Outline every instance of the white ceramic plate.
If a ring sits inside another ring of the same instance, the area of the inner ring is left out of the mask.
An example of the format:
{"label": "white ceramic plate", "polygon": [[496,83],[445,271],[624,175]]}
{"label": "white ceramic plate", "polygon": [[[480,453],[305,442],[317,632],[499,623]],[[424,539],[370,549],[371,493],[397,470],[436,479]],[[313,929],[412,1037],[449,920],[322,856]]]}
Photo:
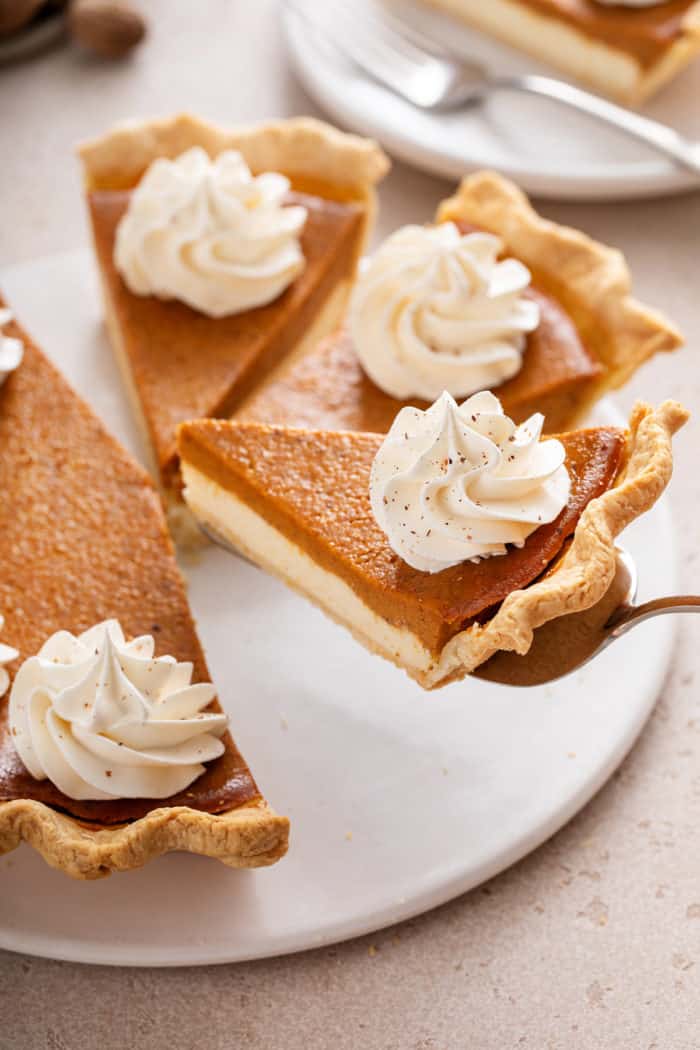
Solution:
{"label": "white ceramic plate", "polygon": [[[519,859],[553,833],[591,797],[623,758],[649,714],[668,666],[673,632],[670,618],[639,627],[592,666],[553,687],[517,691],[470,680],[427,695],[395,668],[371,655],[306,602],[243,561],[211,547],[188,570],[190,597],[220,696],[231,715],[234,733],[268,799],[293,820],[290,854],[277,866],[257,872],[235,872],[211,860],[182,855],[163,857],[141,870],[91,883],[77,883],[52,870],[27,846],[0,859],[0,947],[56,958],[103,964],[176,965],[242,960],[304,949],[365,933],[431,908],[473,887]],[[108,424],[137,455],[142,452],[100,323],[96,283],[88,257],[78,254],[42,260],[4,271],[0,283],[21,319]],[[672,529],[663,504],[630,529],[624,540],[638,561],[644,597],[670,591],[674,583]],[[602,418],[619,420],[609,403]]]}
{"label": "white ceramic plate", "polygon": [[[314,32],[306,20],[288,8],[285,14],[286,35],[293,64],[308,93],[342,125],[376,138],[396,157],[429,172],[455,178],[477,168],[494,168],[514,178],[527,192],[556,199],[575,200],[640,198],[673,193],[699,184],[697,179],[676,169],[671,162],[636,141],[557,104],[509,92],[496,94],[486,105],[451,114],[429,114],[416,109],[365,76]],[[459,53],[479,60],[495,73],[543,72],[557,77],[557,72],[413,0],[392,0],[410,26]],[[700,140],[700,61],[664,89],[646,108],[644,112]],[[358,17],[369,0],[356,0]]]}

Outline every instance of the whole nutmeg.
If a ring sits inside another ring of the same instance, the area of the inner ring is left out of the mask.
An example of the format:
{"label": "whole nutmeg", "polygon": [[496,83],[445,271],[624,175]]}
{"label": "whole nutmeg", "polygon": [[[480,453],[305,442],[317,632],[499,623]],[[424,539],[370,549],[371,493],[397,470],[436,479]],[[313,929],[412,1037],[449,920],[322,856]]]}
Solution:
{"label": "whole nutmeg", "polygon": [[0,36],[6,36],[21,28],[30,21],[43,5],[45,0],[0,0]]}
{"label": "whole nutmeg", "polygon": [[73,0],[69,9],[68,23],[71,34],[84,47],[105,58],[118,58],[123,56],[142,40],[146,31],[146,23],[138,11],[121,0]]}

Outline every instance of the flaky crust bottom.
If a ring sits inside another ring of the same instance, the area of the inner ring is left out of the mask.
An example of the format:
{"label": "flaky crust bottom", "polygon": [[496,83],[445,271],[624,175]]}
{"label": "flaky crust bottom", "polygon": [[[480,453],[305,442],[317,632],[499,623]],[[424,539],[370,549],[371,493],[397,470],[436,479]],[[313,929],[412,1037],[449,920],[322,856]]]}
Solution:
{"label": "flaky crust bottom", "polygon": [[641,403],[636,405],[631,416],[623,469],[614,487],[589,503],[578,523],[571,546],[554,571],[533,585],[509,595],[493,618],[483,625],[474,625],[451,639],[444,648],[435,667],[419,679],[427,689],[464,677],[500,650],[512,651],[524,656],[531,647],[534,630],[553,619],[590,608],[604,596],[613,581],[616,570],[615,539],[631,522],[653,506],[664,490],[672,474],[672,435],[687,421],[688,413],[679,404],[667,400],[657,410]]}
{"label": "flaky crust bottom", "polygon": [[263,800],[220,814],[211,814],[185,807],[164,807],[155,809],[139,820],[115,827],[93,827],[34,800],[21,799],[0,803],[0,854],[7,853],[25,842],[38,851],[49,865],[77,879],[91,880],[108,876],[113,872],[132,870],[167,852],[184,851],[214,858],[233,868],[253,868],[271,865],[287,852],[289,827],[289,819],[276,815]]}
{"label": "flaky crust bottom", "polygon": [[567,426],[574,427],[603,394],[624,384],[643,363],[657,353],[671,351],[682,345],[683,339],[676,327],[659,312],[632,298],[630,274],[623,253],[589,237],[582,232],[542,218],[517,186],[494,172],[484,171],[465,178],[454,196],[442,202],[437,213],[437,221],[462,220],[485,228],[501,237],[506,249],[531,269],[534,281],[562,304],[574,321],[584,344],[605,369],[604,374],[587,388]]}

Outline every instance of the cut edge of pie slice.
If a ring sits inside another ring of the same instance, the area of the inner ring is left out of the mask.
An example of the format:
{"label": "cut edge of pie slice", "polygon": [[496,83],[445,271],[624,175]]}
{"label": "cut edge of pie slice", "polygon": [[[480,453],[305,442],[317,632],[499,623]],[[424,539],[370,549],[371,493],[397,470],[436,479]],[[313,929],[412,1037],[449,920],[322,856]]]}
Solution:
{"label": "cut edge of pie slice", "polygon": [[498,235],[504,243],[505,252],[512,254],[530,269],[534,283],[558,300],[572,319],[584,344],[604,369],[601,375],[589,383],[567,423],[568,428],[575,426],[604,394],[625,384],[642,364],[658,353],[672,351],[683,345],[683,335],[662,313],[636,300],[631,293],[631,276],[624,256],[620,251],[595,240],[578,230],[544,219],[534,210],[525,194],[513,183],[494,172],[482,171],[464,178],[454,196],[441,202],[436,220],[474,224]]}
{"label": "cut edge of pie slice", "polygon": [[[2,560],[0,607],[5,620],[1,641],[18,649],[21,656],[6,666],[11,675],[57,630],[83,631],[101,618],[118,617],[130,634],[154,633],[159,656],[165,649],[179,660],[193,662],[195,682],[210,680],[157,493],[148,475],[111,435],[24,330],[13,321],[4,330],[24,343],[24,360],[0,387],[0,469],[6,501],[0,512]],[[48,781],[35,781],[24,768],[12,744],[7,715],[10,689],[0,699],[0,855],[27,841],[51,866],[79,879],[93,879],[138,867],[167,851],[182,850],[215,858],[232,867],[251,868],[273,864],[287,851],[289,820],[271,810],[228,732],[224,737],[226,750],[171,806],[167,800],[120,800],[104,802],[76,802],[66,798]],[[202,780],[200,809],[189,804]],[[78,586],[92,572],[87,588]]]}
{"label": "cut edge of pie slice", "polygon": [[[302,355],[341,322],[356,267],[376,215],[376,184],[386,173],[390,163],[378,145],[370,140],[341,132],[330,125],[311,118],[295,118],[227,129],[186,113],[163,119],[125,122],[97,139],[83,144],[77,149],[83,166],[85,192],[89,196],[102,191],[125,191],[134,187],[150,164],[159,157],[175,158],[190,147],[201,146],[212,158],[228,148],[240,151],[254,175],[264,171],[279,171],[290,179],[293,191],[314,195],[331,202],[358,206],[359,232],[342,278],[329,272],[324,289],[303,330],[283,356],[289,360]],[[102,285],[107,331],[148,450],[155,477],[161,480],[169,503],[180,504],[176,458],[173,465],[163,451],[156,418],[151,418],[142,393],[144,382],[129,352],[110,278],[95,235],[95,246]],[[229,408],[214,409],[214,403],[225,406],[219,389],[212,393],[212,412],[189,411],[179,418],[227,415]],[[254,381],[256,363],[246,365],[246,383]],[[261,379],[274,370],[278,362],[272,361],[261,371]],[[172,455],[176,453],[174,424],[172,428]]]}
{"label": "cut edge of pie slice", "polygon": [[[512,590],[493,608],[484,609],[485,616],[468,616],[444,642],[425,643],[423,623],[413,629],[403,617],[399,601],[410,589],[416,620],[431,615],[431,602],[440,597],[441,577],[452,588],[440,607],[449,614],[462,585],[459,566],[431,576],[406,567],[391,551],[381,532],[369,525],[369,466],[382,438],[357,432],[327,432],[243,422],[200,421],[182,425],[179,432],[186,500],[198,520],[250,559],[291,586],[348,629],[367,648],[395,663],[428,690],[468,675],[501,649],[527,654],[535,629],[557,617],[590,608],[605,594],[616,573],[615,538],[629,523],[656,503],[672,472],[671,436],[686,420],[687,412],[675,402],[664,402],[657,410],[641,403],[634,408],[612,485],[585,505],[571,538],[554,561],[542,562],[528,584]],[[269,464],[275,459],[275,440],[283,450],[279,478],[293,470],[295,433],[301,446],[309,442],[320,453],[325,443],[341,450],[342,471],[324,483],[324,457],[318,453],[312,463],[300,463],[291,500],[285,483],[271,492]],[[391,580],[396,608],[381,607],[362,586],[368,563],[376,577],[378,561]],[[331,547],[343,554],[350,570],[346,577],[328,555]],[[343,478],[344,519],[338,522],[337,484]],[[362,523],[353,537],[353,519]],[[255,437],[263,440],[257,456]]]}
{"label": "cut edge of pie slice", "polygon": [[[656,55],[643,60],[622,44],[578,28],[572,19],[559,18],[521,0],[492,0],[488,5],[476,0],[423,0],[427,5],[443,10],[476,28],[556,68],[624,104],[634,106],[641,104],[680,72],[700,52],[700,2],[691,3],[683,15],[674,40],[659,43]],[[643,12],[622,10],[631,17],[644,17]]]}

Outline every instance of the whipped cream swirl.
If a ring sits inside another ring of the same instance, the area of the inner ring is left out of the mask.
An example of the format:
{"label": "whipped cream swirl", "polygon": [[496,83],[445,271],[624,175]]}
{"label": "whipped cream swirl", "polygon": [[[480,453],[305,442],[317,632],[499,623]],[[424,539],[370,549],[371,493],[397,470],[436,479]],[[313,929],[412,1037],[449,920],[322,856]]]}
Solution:
{"label": "whipped cream swirl", "polygon": [[5,308],[0,308],[0,385],[1,387],[8,375],[18,367],[23,359],[24,347],[21,340],[4,334],[2,328],[14,318],[12,312]]}
{"label": "whipped cream swirl", "polygon": [[522,263],[513,259],[498,260],[502,241],[488,233],[461,234],[454,222],[430,227],[404,226],[384,242],[359,280],[352,297],[349,319],[352,338],[365,372],[383,391],[399,399],[418,397],[432,402],[445,390],[458,397],[498,385],[519,372],[527,334],[539,325],[538,304],[522,295],[530,282],[530,273]]}
{"label": "whipped cream swirl", "polygon": [[282,206],[290,181],[279,173],[264,173],[254,178],[240,153],[226,150],[213,161],[201,147],[193,147],[174,160],[160,158],[151,165],[130,198],[129,206],[117,229],[114,260],[129,289],[136,294],[178,299],[204,314],[216,318],[237,313],[272,302],[288,287],[306,265],[299,239],[308,213],[302,206]]}
{"label": "whipped cream swirl", "polygon": [[432,574],[460,563],[506,553],[508,543],[520,547],[536,528],[555,519],[566,505],[571,487],[562,444],[557,439],[539,441],[545,417],[537,413],[518,427],[504,414],[499,400],[487,390],[458,405],[446,391],[426,412],[408,406],[399,412],[373,463],[370,479],[370,497],[373,514],[393,550],[412,567]]}
{"label": "whipped cream swirl", "polygon": [[[6,691],[9,684],[9,675],[5,669],[4,665],[15,659],[19,654],[17,650],[5,644],[0,643],[0,698]],[[4,625],[4,618],[0,614],[0,632]]]}
{"label": "whipped cream swirl", "polygon": [[205,771],[203,763],[219,757],[225,749],[220,738],[228,725],[225,714],[203,711],[216,695],[212,683],[191,684],[192,663],[177,662],[172,656],[153,657],[154,643],[152,636],[141,636],[127,643],[119,622],[110,619],[77,636],[61,630],[50,637],[37,655],[24,661],[13,682],[9,704],[10,725],[16,749],[30,774],[39,780],[48,778],[68,797],[81,800],[105,800],[119,798],[166,798],[183,790]]}

